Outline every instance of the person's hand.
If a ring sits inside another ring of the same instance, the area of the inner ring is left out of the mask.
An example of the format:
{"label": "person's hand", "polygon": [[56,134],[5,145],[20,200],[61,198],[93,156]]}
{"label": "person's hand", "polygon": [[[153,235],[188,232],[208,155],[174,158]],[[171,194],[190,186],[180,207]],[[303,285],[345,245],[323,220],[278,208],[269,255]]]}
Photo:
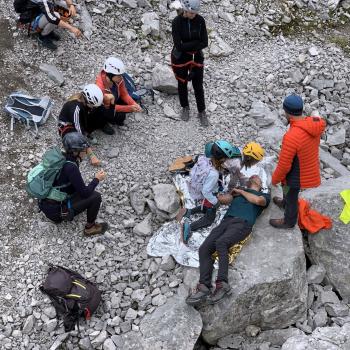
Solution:
{"label": "person's hand", "polygon": [[115,98],[113,94],[112,94],[109,93],[104,95],[104,104],[107,106],[114,105],[115,103]]}
{"label": "person's hand", "polygon": [[97,172],[95,176],[95,179],[96,177],[99,181],[103,181],[106,177],[106,172],[105,174],[104,170],[101,170]]}
{"label": "person's hand", "polygon": [[79,38],[80,37],[82,33],[81,32],[78,28],[74,27],[72,27],[71,31],[75,36],[75,37]]}
{"label": "person's hand", "polygon": [[69,6],[69,16],[75,17],[77,13],[76,10],[75,6],[72,4],[70,5]]}
{"label": "person's hand", "polygon": [[131,111],[134,112],[142,112],[142,108],[139,106],[141,105],[135,104],[131,106]]}
{"label": "person's hand", "polygon": [[239,188],[233,188],[231,192],[232,195],[235,196],[241,195],[244,190],[243,190]]}
{"label": "person's hand", "polygon": [[219,194],[217,197],[217,198],[221,205],[222,204],[227,205],[231,203],[233,198],[231,194]]}
{"label": "person's hand", "polygon": [[101,163],[101,162],[95,155],[91,155],[90,157],[90,161],[91,165],[95,166],[99,166]]}

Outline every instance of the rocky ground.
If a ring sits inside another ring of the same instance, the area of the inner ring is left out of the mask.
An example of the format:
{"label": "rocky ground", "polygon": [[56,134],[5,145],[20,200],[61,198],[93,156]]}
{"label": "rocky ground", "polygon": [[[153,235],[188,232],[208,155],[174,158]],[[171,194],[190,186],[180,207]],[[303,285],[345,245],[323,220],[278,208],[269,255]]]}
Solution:
{"label": "rocky ground", "polygon": [[[1,209],[0,310],[0,349],[116,349],[121,335],[130,331],[139,332],[142,318],[153,313],[178,291],[183,282],[185,271],[170,259],[148,258],[145,249],[151,229],[134,230],[135,225],[147,217],[147,224],[156,229],[163,220],[157,215],[150,215],[150,209],[137,211],[130,201],[130,192],[136,191],[152,205],[153,196],[152,185],[170,182],[166,167],[177,156],[202,152],[204,143],[215,138],[225,138],[239,145],[250,140],[257,140],[265,146],[268,154],[275,154],[285,126],[281,105],[284,96],[292,90],[303,94],[307,113],[320,114],[327,120],[327,132],[322,141],[322,148],[350,168],[349,122],[350,116],[348,23],[350,1],[217,1],[205,0],[202,6],[209,30],[210,48],[206,50],[205,87],[211,126],[206,129],[200,128],[193,106],[191,120],[186,124],[178,120],[179,105],[176,96],[158,91],[153,105],[148,99],[149,114],[130,115],[126,125],[110,137],[97,132],[96,152],[108,177],[98,188],[104,198],[100,218],[109,222],[111,227],[104,237],[82,238],[83,216],[72,223],[53,225],[42,215],[24,190],[25,175],[48,147],[59,142],[53,117],[40,129],[40,138],[36,139],[18,124],[12,134],[9,130],[9,119],[2,113],[0,120],[0,146],[3,165],[0,170]],[[54,113],[56,117],[65,99],[95,77],[107,56],[114,55],[121,56],[138,83],[148,86],[162,78],[154,68],[157,64],[168,65],[171,46],[171,20],[175,15],[168,1],[128,0],[86,1],[86,8],[77,0],[80,12],[87,8],[94,22],[91,28],[84,17],[77,24],[86,30],[86,37],[77,40],[65,33],[56,53],[41,48],[35,40],[16,28],[16,17],[8,1],[0,0],[0,95],[2,103],[10,92],[20,89],[39,96],[48,95],[55,101]],[[68,337],[55,319],[55,313],[48,300],[38,290],[49,262],[61,264],[76,270],[95,281],[103,292],[104,303],[90,322],[81,326],[81,334],[73,333]],[[314,320],[313,316],[300,329],[308,335],[317,327],[329,325],[333,311],[325,310]],[[60,87],[38,68],[43,63],[55,65],[63,74],[66,83]],[[279,349],[284,342],[273,342],[263,340],[254,349]],[[323,179],[337,177],[337,172],[328,164],[322,164]],[[330,287],[310,287],[313,295],[330,295]],[[95,169],[85,163],[82,168],[87,180],[93,177]],[[235,347],[219,341],[220,348],[242,349],[242,341]],[[144,15],[151,12],[157,15]]]}

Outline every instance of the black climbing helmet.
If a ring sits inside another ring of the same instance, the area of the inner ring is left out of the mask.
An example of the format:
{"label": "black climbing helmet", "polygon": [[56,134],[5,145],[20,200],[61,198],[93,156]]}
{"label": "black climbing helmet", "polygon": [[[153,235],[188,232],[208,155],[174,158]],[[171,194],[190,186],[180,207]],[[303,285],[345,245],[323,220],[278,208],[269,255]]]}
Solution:
{"label": "black climbing helmet", "polygon": [[80,152],[85,150],[90,146],[85,136],[78,132],[71,132],[67,134],[66,134],[63,139],[63,146],[66,152],[75,152],[73,151]]}

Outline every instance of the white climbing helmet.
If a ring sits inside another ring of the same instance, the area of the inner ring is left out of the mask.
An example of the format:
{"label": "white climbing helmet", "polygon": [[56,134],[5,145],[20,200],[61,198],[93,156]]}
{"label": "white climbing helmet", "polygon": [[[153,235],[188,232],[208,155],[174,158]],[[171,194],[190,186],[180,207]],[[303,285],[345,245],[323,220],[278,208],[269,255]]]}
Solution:
{"label": "white climbing helmet", "polygon": [[95,84],[89,84],[84,87],[83,92],[82,92],[88,104],[94,107],[98,107],[102,105],[103,101],[103,93],[101,89]]}
{"label": "white climbing helmet", "polygon": [[200,0],[181,0],[182,5],[184,10],[189,12],[198,13],[200,8]]}
{"label": "white climbing helmet", "polygon": [[104,70],[106,73],[110,73],[116,75],[120,75],[125,73],[126,72],[124,63],[118,58],[112,57],[110,57],[105,61],[104,66]]}

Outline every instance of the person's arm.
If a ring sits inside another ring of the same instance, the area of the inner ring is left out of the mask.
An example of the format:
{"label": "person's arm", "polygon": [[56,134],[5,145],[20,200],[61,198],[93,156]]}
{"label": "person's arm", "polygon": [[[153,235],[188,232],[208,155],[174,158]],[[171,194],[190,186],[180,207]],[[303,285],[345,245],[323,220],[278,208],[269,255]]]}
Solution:
{"label": "person's arm", "polygon": [[217,198],[213,193],[215,190],[218,184],[219,175],[217,171],[210,171],[203,185],[202,192],[203,197],[209,201],[212,205],[216,205],[218,203],[218,199]]}
{"label": "person's arm", "polygon": [[175,48],[179,51],[183,52],[192,51],[196,51],[195,47],[199,46],[200,41],[196,40],[184,43],[182,41],[179,30],[179,25],[180,25],[178,16],[173,20],[172,25],[172,33],[173,41]]}
{"label": "person's arm", "polygon": [[73,17],[77,16],[76,15],[76,9],[71,0],[66,0],[66,4],[69,11],[69,15]]}
{"label": "person's arm", "polygon": [[118,86],[119,90],[119,94],[122,101],[126,103],[128,105],[120,105],[116,104],[115,107],[115,111],[118,112],[123,112],[128,113],[141,111],[141,107],[134,101],[128,93],[127,89],[126,89],[124,81],[121,81]]}
{"label": "person's arm", "polygon": [[236,193],[243,196],[244,197],[251,203],[256,205],[265,207],[267,203],[265,197],[263,196],[259,196],[249,192],[245,191],[241,189],[236,189],[236,188],[231,191],[234,193]]}
{"label": "person's arm", "polygon": [[77,165],[69,163],[66,165],[67,175],[70,183],[73,187],[76,192],[83,198],[88,198],[93,192],[99,183],[99,181],[96,177],[86,186],[79,169]]}
{"label": "person's arm", "polygon": [[290,136],[291,135],[287,133],[283,138],[281,151],[279,155],[279,158],[277,166],[272,176],[272,185],[276,185],[284,180],[289,172],[292,166],[293,160],[297,152],[297,146],[294,141]]}
{"label": "person's arm", "polygon": [[66,29],[72,33],[77,37],[80,37],[81,35],[81,31],[77,28],[71,25],[68,22],[61,20],[60,19],[57,25],[62,28]]}
{"label": "person's arm", "polygon": [[74,127],[78,133],[84,134],[84,131],[82,127],[81,128],[80,119],[80,112],[81,110],[78,104],[77,104],[72,113],[73,113],[73,121]]}
{"label": "person's arm", "polygon": [[207,47],[208,45],[208,37],[205,20],[202,18],[201,17],[200,30],[200,41],[199,39],[197,43],[194,42],[193,45],[193,49],[189,50],[192,51],[198,51],[203,49]]}

